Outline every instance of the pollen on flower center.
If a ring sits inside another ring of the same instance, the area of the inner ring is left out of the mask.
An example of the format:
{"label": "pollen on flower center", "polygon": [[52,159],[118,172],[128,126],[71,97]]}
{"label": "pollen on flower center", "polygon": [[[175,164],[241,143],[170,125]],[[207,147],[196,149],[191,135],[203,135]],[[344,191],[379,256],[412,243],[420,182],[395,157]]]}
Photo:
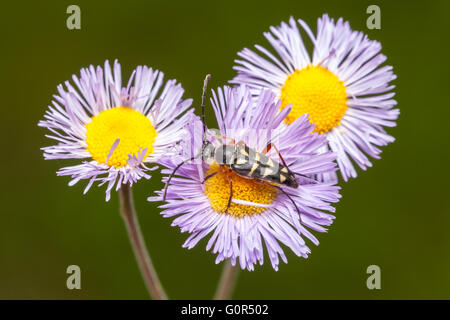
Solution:
{"label": "pollen on flower center", "polygon": [[121,106],[108,109],[91,118],[91,122],[86,124],[86,136],[87,150],[91,155],[93,159],[100,163],[105,163],[112,146],[117,139],[121,140],[108,160],[107,165],[119,168],[126,165],[129,154],[133,155],[137,155],[140,150],[148,148],[144,158],[153,152],[153,144],[157,134],[155,129],[148,118],[141,113],[131,108]]}
{"label": "pollen on flower center", "polygon": [[[229,174],[232,180],[233,194],[233,199],[237,199],[255,203],[267,205],[272,203],[275,199],[278,192],[275,188],[267,184],[263,184],[255,179],[251,179],[243,178],[226,167],[214,164],[209,167],[205,177],[215,172],[219,172],[217,174],[205,181],[205,192],[210,202],[212,207],[216,212],[225,213],[227,207],[230,194],[230,189]],[[247,215],[259,214],[266,210],[266,208],[241,204],[232,202],[227,213],[237,217],[243,217]]]}
{"label": "pollen on flower center", "polygon": [[341,120],[347,109],[347,99],[346,88],[343,82],[334,74],[326,68],[318,65],[314,67],[310,65],[300,70],[297,70],[287,78],[281,90],[281,109],[292,103],[292,109],[285,121],[289,124],[302,115],[308,113],[310,118],[310,122],[316,125],[315,131],[319,133],[324,133],[339,125]]}

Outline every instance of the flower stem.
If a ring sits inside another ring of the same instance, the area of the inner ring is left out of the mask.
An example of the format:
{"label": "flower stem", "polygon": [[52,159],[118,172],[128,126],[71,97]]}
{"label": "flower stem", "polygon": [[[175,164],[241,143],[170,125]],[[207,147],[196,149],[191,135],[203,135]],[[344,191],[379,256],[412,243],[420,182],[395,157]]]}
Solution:
{"label": "flower stem", "polygon": [[225,300],[230,299],[237,281],[237,277],[239,272],[239,268],[232,265],[230,260],[226,260],[219,283],[215,296],[214,300]]}
{"label": "flower stem", "polygon": [[131,188],[128,184],[123,184],[120,189],[119,195],[120,201],[120,211],[125,223],[129,238],[144,281],[151,297],[156,300],[167,300],[166,294],[160,282],[149,255],[142,235],[136,213],[134,207]]}

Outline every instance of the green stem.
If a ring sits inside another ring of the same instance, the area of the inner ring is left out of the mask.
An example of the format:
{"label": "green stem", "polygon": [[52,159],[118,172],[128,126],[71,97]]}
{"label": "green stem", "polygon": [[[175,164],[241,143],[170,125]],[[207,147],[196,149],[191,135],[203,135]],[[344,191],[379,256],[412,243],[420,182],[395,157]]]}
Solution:
{"label": "green stem", "polygon": [[233,267],[229,259],[225,263],[216,293],[214,299],[217,300],[225,300],[230,299],[236,284],[239,271],[239,267]]}
{"label": "green stem", "polygon": [[156,300],[167,300],[166,294],[160,282],[147,250],[140,228],[136,213],[134,207],[131,188],[128,184],[123,184],[120,189],[119,195],[120,201],[120,208],[121,214],[124,220],[130,241],[144,281],[151,297]]}

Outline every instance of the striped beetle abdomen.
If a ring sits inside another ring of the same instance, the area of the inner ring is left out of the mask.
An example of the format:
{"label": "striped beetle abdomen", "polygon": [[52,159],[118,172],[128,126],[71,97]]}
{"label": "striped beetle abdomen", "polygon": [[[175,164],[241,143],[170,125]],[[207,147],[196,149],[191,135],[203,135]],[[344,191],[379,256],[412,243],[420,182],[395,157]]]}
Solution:
{"label": "striped beetle abdomen", "polygon": [[283,184],[294,188],[298,188],[298,183],[293,173],[291,173],[287,167],[265,155],[254,150],[245,145],[240,145],[235,150],[235,155],[233,163],[229,167],[235,172],[241,176],[248,178],[258,179],[279,184]]}

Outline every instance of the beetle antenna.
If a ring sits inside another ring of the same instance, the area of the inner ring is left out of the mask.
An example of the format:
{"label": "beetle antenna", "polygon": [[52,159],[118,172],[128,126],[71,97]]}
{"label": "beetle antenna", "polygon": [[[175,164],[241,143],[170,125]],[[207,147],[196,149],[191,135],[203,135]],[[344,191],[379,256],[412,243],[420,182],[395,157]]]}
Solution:
{"label": "beetle antenna", "polygon": [[209,82],[211,78],[211,75],[209,74],[208,73],[204,80],[203,90],[202,95],[201,109],[202,113],[203,135],[203,144],[205,144],[206,138],[206,127],[205,112],[205,108],[207,91],[207,87]]}
{"label": "beetle antenna", "polygon": [[182,165],[187,163],[196,159],[198,157],[193,157],[189,159],[182,162],[177,165],[169,176],[165,184],[163,196],[163,201],[167,200],[166,199],[167,194],[167,190],[171,180],[177,171]]}
{"label": "beetle antenna", "polygon": [[[207,87],[211,77],[209,73],[205,78],[203,87],[201,103],[202,116],[203,132],[202,141],[204,147],[206,140],[206,129],[205,112],[205,108],[207,91]],[[171,180],[177,171],[182,165],[199,157],[203,152],[203,146],[201,151],[198,156],[193,157],[178,164],[171,173],[168,178],[165,184],[163,196],[163,201],[167,200],[166,199],[167,194],[167,190]]]}

